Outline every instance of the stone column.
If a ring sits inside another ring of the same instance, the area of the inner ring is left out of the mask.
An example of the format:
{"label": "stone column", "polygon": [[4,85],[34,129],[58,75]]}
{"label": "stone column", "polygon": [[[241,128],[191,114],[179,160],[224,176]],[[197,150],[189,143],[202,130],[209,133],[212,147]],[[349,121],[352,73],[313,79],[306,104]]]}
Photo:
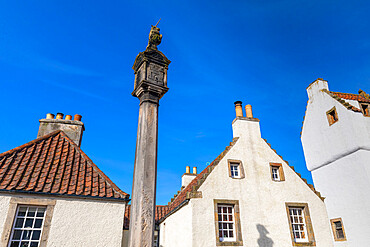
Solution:
{"label": "stone column", "polygon": [[146,50],[138,55],[135,61],[133,68],[135,72],[135,88],[132,95],[140,99],[140,104],[137,137],[132,195],[130,220],[129,231],[129,247],[152,247],[154,238],[155,220],[156,185],[157,169],[157,154],[158,132],[158,108],[160,98],[168,91],[167,84],[167,70],[170,62],[156,47],[160,43],[162,35],[159,34],[159,29],[153,25],[149,37],[149,44]]}
{"label": "stone column", "polygon": [[153,242],[155,209],[156,182],[157,166],[157,147],[158,125],[158,102],[159,98],[157,96],[157,103],[146,99],[148,95],[143,94],[140,100],[139,120],[138,124],[137,141],[135,160],[135,166],[132,196],[131,207],[130,230],[130,247],[151,247]]}

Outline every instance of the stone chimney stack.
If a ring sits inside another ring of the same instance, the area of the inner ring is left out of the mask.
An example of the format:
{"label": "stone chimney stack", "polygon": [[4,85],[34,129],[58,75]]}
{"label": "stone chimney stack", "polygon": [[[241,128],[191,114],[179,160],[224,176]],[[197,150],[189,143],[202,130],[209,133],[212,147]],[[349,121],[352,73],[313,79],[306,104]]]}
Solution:
{"label": "stone chimney stack", "polygon": [[37,138],[44,136],[57,130],[61,130],[72,140],[73,140],[76,145],[80,146],[82,138],[83,131],[85,130],[84,125],[81,121],[81,115],[76,114],[73,121],[71,115],[66,115],[65,119],[63,119],[64,113],[57,113],[56,119],[54,114],[48,113],[45,119],[39,119],[40,124],[38,133]]}
{"label": "stone chimney stack", "polygon": [[185,188],[197,175],[197,167],[193,167],[193,173],[190,172],[190,166],[186,166],[186,171],[182,176],[182,185],[181,189]]}
{"label": "stone chimney stack", "polygon": [[235,102],[236,118],[233,120],[232,125],[233,133],[233,137],[244,137],[244,139],[249,139],[251,140],[257,138],[261,138],[261,135],[259,123],[259,119],[253,117],[252,108],[253,107],[249,104],[245,106],[246,113],[246,117],[243,116],[243,112],[242,105],[241,101],[237,101]]}

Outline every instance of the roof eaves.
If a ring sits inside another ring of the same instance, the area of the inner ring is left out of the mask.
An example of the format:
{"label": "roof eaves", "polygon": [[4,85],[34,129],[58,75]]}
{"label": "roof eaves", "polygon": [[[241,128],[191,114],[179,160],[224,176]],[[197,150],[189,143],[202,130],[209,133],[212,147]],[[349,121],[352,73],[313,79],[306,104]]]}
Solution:
{"label": "roof eaves", "polygon": [[128,202],[131,200],[127,198],[103,197],[95,196],[84,195],[70,194],[48,193],[50,192],[47,192],[26,191],[24,190],[14,190],[0,189],[0,193],[14,193],[19,194],[19,193],[31,195],[38,195],[51,196],[69,198],[73,198],[88,199],[92,199],[108,201],[117,201]]}

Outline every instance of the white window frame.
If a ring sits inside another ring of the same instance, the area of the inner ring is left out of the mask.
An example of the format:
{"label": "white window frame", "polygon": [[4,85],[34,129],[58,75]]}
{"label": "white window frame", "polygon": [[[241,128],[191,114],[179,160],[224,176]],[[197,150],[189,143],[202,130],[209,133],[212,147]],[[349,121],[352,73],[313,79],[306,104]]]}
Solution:
{"label": "white window frame", "polygon": [[[298,243],[303,242],[308,242],[307,227],[306,223],[305,218],[304,208],[298,207],[289,207],[289,211],[290,221],[293,233],[294,239],[294,241]],[[304,238],[301,237],[303,232]],[[296,233],[298,233],[298,239]],[[296,214],[293,213],[296,212]]]}
{"label": "white window frame", "polygon": [[[18,205],[14,219],[13,225],[11,231],[10,239],[9,240],[8,247],[10,247],[13,241],[19,242],[18,247],[23,242],[27,242],[29,247],[32,241],[32,243],[37,243],[37,247],[39,247],[42,237],[45,220],[46,212],[47,208],[46,206],[28,205]],[[20,239],[12,239],[14,238],[14,234],[16,230],[18,230],[22,231]],[[33,235],[35,231],[40,231],[40,234],[38,239],[36,240],[32,240]],[[18,216],[20,208],[26,208],[26,211],[24,216]],[[30,216],[28,215],[30,208],[36,208],[35,214],[34,216]],[[27,219],[32,220],[32,227],[25,227],[25,224]],[[35,228],[35,226],[36,220],[40,220],[41,218],[42,222],[40,228]],[[22,225],[22,227],[16,227],[17,221],[19,219],[24,219]],[[26,231],[30,231],[29,239],[23,239],[24,235]],[[37,216],[39,209],[43,209],[43,216]],[[24,240],[26,241],[21,241]]]}
{"label": "white window frame", "polygon": [[280,174],[279,167],[275,166],[272,166],[271,170],[272,178],[274,181],[278,181],[282,180],[280,178]]}
{"label": "white window frame", "polygon": [[231,162],[230,165],[230,169],[231,177],[234,178],[241,178],[241,174],[240,163],[235,163]]}
{"label": "white window frame", "polygon": [[[236,241],[235,219],[234,209],[234,205],[230,204],[219,204],[217,205],[218,215],[218,221],[219,241],[222,242],[232,242]],[[233,237],[228,237],[230,236],[230,232],[232,232]],[[224,210],[222,209],[226,209],[226,214]],[[225,235],[229,235],[226,238]],[[230,221],[230,217],[231,215],[231,219]]]}

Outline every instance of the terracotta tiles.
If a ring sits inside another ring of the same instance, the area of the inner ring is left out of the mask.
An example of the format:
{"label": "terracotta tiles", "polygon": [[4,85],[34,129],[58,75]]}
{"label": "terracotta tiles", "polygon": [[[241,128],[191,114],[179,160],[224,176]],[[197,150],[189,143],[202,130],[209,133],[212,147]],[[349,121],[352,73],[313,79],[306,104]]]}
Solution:
{"label": "terracotta tiles", "polygon": [[191,194],[197,192],[197,190],[214,168],[214,167],[218,165],[219,162],[226,154],[236,142],[237,142],[238,138],[234,138],[230,145],[226,147],[224,151],[208,166],[189,183],[187,187],[180,191],[178,195],[169,203],[168,207],[168,211],[166,211],[166,214],[160,218],[164,217],[168,212],[169,213],[177,207],[186,200],[192,198]]}
{"label": "terracotta tiles", "polygon": [[357,94],[344,93],[336,92],[330,92],[333,94],[343,99],[351,100],[355,100],[357,101],[370,103],[370,100],[361,95]]}
{"label": "terracotta tiles", "polygon": [[53,194],[116,199],[128,199],[129,195],[118,188],[88,157],[82,150],[61,131],[56,131],[7,152],[0,154],[0,190],[5,191],[35,193],[49,193]]}
{"label": "terracotta tiles", "polygon": [[[169,207],[165,205],[157,205],[155,209],[155,219],[156,223],[168,213],[170,212]],[[124,221],[124,228],[125,230],[129,229],[130,215],[130,209],[131,205],[127,205],[125,212]]]}

